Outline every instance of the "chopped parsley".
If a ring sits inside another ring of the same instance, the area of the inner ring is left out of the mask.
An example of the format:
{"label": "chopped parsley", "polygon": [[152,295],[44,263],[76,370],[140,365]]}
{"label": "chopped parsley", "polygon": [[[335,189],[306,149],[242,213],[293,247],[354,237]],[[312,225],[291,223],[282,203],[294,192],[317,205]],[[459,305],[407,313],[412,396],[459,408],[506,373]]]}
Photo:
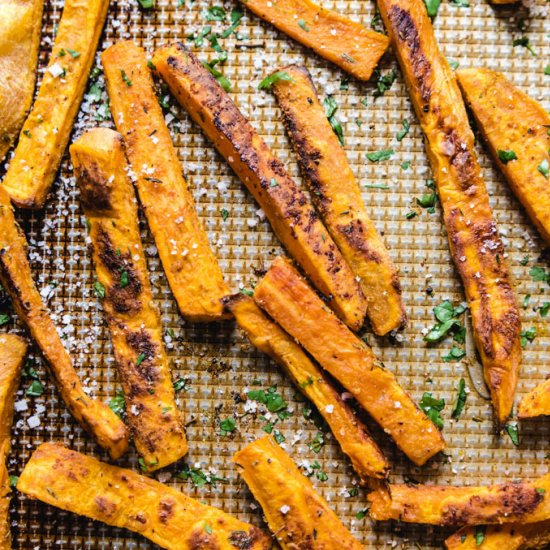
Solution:
{"label": "chopped parsley", "polygon": [[391,188],[388,185],[384,184],[364,184],[365,189],[366,188],[375,189],[381,189],[386,190]]}
{"label": "chopped parsley", "polygon": [[149,9],[153,8],[155,4],[154,0],[138,0],[138,1],[140,5],[143,9]]}
{"label": "chopped parsley", "polygon": [[467,397],[468,391],[465,381],[462,377],[459,382],[458,388],[457,393],[458,391],[457,399],[456,403],[451,415],[453,419],[458,420],[462,413],[464,409]]}
{"label": "chopped parsley", "polygon": [[31,132],[27,129],[26,129],[22,131],[24,132],[23,133],[26,137],[31,138],[32,138],[32,136]]}
{"label": "chopped parsley", "polygon": [[287,72],[283,71],[276,71],[262,80],[259,84],[258,87],[259,90],[269,90],[276,82],[282,81],[295,82],[292,78]]}
{"label": "chopped parsley", "polygon": [[388,149],[386,150],[382,150],[369,153],[366,154],[366,158],[371,162],[375,162],[386,161],[390,159],[396,152],[392,149]]}
{"label": "chopped parsley", "polygon": [[221,435],[224,436],[229,434],[233,432],[236,428],[236,420],[232,417],[230,417],[225,419],[220,422]]}
{"label": "chopped parsley", "polygon": [[16,486],[19,479],[19,477],[14,475],[10,475],[9,478],[9,484],[12,488]]}
{"label": "chopped parsley", "polygon": [[368,509],[366,508],[358,511],[355,516],[358,520],[364,519],[367,515],[367,513]]}
{"label": "chopped parsley", "polygon": [[440,431],[444,426],[443,420],[440,414],[445,406],[445,401],[443,398],[439,399],[433,397],[431,392],[425,392],[422,397],[421,401],[419,403],[420,407],[437,427]]}
{"label": "chopped parsley", "polygon": [[108,406],[117,416],[121,417],[124,415],[126,406],[125,400],[125,396],[123,390],[119,388],[115,393],[115,397],[109,401]]}
{"label": "chopped parsley", "polygon": [[100,281],[96,281],[94,284],[94,290],[96,294],[99,299],[104,299],[106,295],[106,290],[104,286]]}
{"label": "chopped parsley", "polygon": [[408,170],[411,164],[411,162],[410,160],[406,160],[400,165],[403,170]]}
{"label": "chopped parsley", "polygon": [[406,219],[412,219],[417,216],[417,213],[414,211],[410,211],[406,213],[405,216]]}
{"label": "chopped parsley", "polygon": [[237,28],[239,26],[240,22],[244,15],[240,9],[232,9],[230,16],[231,22],[231,26],[224,30],[221,34],[221,38],[226,38],[230,36]]}
{"label": "chopped parsley", "polygon": [[443,356],[443,361],[446,362],[450,362],[457,361],[465,357],[466,353],[463,349],[456,346],[453,346],[447,355]]}
{"label": "chopped parsley", "polygon": [[373,92],[373,97],[381,97],[384,93],[390,89],[397,77],[397,73],[395,69],[391,69],[390,71],[383,75],[378,69],[375,69],[374,74],[376,78],[376,88]]}
{"label": "chopped parsley", "polygon": [[504,427],[511,440],[514,445],[514,446],[519,447],[519,441],[518,428],[516,424],[508,424]]}
{"label": "chopped parsley", "polygon": [[250,390],[247,394],[247,398],[264,404],[269,412],[276,413],[280,420],[287,418],[290,414],[287,409],[288,408],[288,404],[278,392],[276,386],[272,386],[267,390]]}
{"label": "chopped parsley", "polygon": [[222,72],[215,68],[215,66],[220,60],[216,59],[209,62],[202,62],[203,67],[207,69],[214,77],[223,89],[224,91],[229,92],[231,91],[231,82],[224,76]]}
{"label": "chopped parsley", "polygon": [[424,338],[425,341],[433,343],[438,341],[447,335],[450,331],[457,332],[463,327],[459,321],[458,317],[466,311],[467,307],[465,303],[461,303],[455,308],[450,300],[446,300],[432,309],[438,323],[431,328]]}
{"label": "chopped parsley", "polygon": [[335,114],[338,109],[338,104],[331,95],[328,95],[323,102],[325,113],[330,124],[334,132],[337,136],[340,143],[343,147],[344,143],[343,130],[340,121],[336,118]]}
{"label": "chopped parsley", "polygon": [[228,219],[229,213],[228,209],[222,208],[220,212],[222,219],[224,222]]}
{"label": "chopped parsley", "polygon": [[0,314],[0,326],[2,326],[6,324],[10,321],[10,316],[7,314],[4,313]]}
{"label": "chopped parsley", "polygon": [[187,387],[186,389],[187,380],[186,380],[182,378],[178,378],[173,384],[174,391],[177,393],[181,391],[186,391]]}
{"label": "chopped parsley", "polygon": [[120,288],[125,288],[129,283],[129,278],[127,270],[123,269],[120,274],[120,279],[119,284]]}
{"label": "chopped parsley", "polygon": [[543,267],[534,266],[530,269],[529,274],[535,282],[545,282],[550,283],[550,276]]}
{"label": "chopped parsley", "polygon": [[513,160],[517,160],[517,156],[515,152],[512,150],[499,150],[501,149],[497,150],[497,154],[499,159],[503,164],[507,164],[509,162]]}
{"label": "chopped parsley", "polygon": [[25,393],[27,396],[34,397],[39,397],[43,395],[44,393],[44,388],[40,382],[40,381],[36,379],[32,381],[30,385],[27,389]]}
{"label": "chopped parsley", "polygon": [[549,163],[547,159],[543,159],[539,165],[537,166],[537,170],[547,179],[549,179],[550,175],[550,170]]}
{"label": "chopped parsley", "polygon": [[550,302],[544,302],[538,309],[541,317],[546,317],[548,313],[550,310]]}
{"label": "chopped parsley", "polygon": [[126,73],[123,69],[120,69],[120,73],[123,81],[127,86],[127,87],[131,87],[132,86],[132,82],[129,78]]}
{"label": "chopped parsley", "polygon": [[410,125],[408,121],[405,119],[402,120],[403,129],[399,131],[396,137],[396,138],[399,142],[403,140],[404,138],[408,133],[410,129]]}
{"label": "chopped parsley", "polygon": [[76,59],[76,58],[80,57],[81,53],[72,49],[68,48],[66,50],[71,56],[72,57]]}
{"label": "chopped parsley", "polygon": [[136,361],[136,366],[140,366],[146,358],[146,356],[144,353],[140,353],[137,358]]}
{"label": "chopped parsley", "polygon": [[523,303],[523,308],[526,309],[529,303],[531,296],[531,294],[527,294],[524,298]]}
{"label": "chopped parsley", "polygon": [[459,66],[459,62],[455,60],[449,59],[448,62],[450,66],[453,71],[457,69]]}
{"label": "chopped parsley", "polygon": [[475,537],[476,546],[480,546],[483,542],[485,538],[486,526],[484,525],[479,525],[475,527],[475,532],[474,539]]}
{"label": "chopped parsley", "polygon": [[437,194],[435,190],[435,185],[433,180],[427,180],[426,185],[431,191],[422,195],[422,196],[416,199],[416,203],[423,208],[426,208],[430,214],[435,213],[435,205],[437,201]]}
{"label": "chopped parsley", "polygon": [[314,453],[318,454],[320,452],[323,447],[325,443],[324,435],[322,432],[318,431],[313,439],[309,444],[308,442],[308,446]]}
{"label": "chopped parsley", "polygon": [[537,334],[536,332],[536,328],[535,327],[531,327],[527,329],[520,332],[520,342],[523,349],[527,346],[528,342],[532,342],[535,338]]}
{"label": "chopped parsley", "polygon": [[303,29],[304,31],[309,32],[309,28],[307,25],[306,21],[303,19],[299,19],[297,23],[298,23],[299,27]]}
{"label": "chopped parsley", "polygon": [[470,7],[468,0],[451,0],[451,6],[460,7]]}
{"label": "chopped parsley", "polygon": [[213,533],[213,530],[209,523],[205,523],[204,525],[204,529],[207,534],[210,535]]}
{"label": "chopped parsley", "polygon": [[441,0],[424,0],[429,17],[433,18],[437,15],[441,2]]}
{"label": "chopped parsley", "polygon": [[210,22],[213,21],[224,21],[226,17],[226,10],[221,6],[209,6],[204,12],[204,16],[206,20]]}
{"label": "chopped parsley", "polygon": [[227,478],[219,477],[209,472],[206,473],[197,468],[192,468],[187,465],[185,465],[183,470],[176,474],[177,477],[183,480],[191,480],[194,486],[200,488],[206,485],[215,486],[219,483],[228,483]]}

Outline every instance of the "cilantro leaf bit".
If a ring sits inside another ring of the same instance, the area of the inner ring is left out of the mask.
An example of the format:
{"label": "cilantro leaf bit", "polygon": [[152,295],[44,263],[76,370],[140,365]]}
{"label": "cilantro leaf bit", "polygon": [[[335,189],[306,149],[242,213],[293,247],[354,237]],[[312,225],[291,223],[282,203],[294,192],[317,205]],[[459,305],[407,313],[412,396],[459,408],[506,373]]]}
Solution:
{"label": "cilantro leaf bit", "polygon": [[366,158],[371,162],[375,162],[386,161],[390,159],[396,152],[392,149],[388,149],[386,150],[382,150],[369,153],[366,154]]}
{"label": "cilantro leaf bit", "polygon": [[466,402],[468,391],[465,381],[462,377],[459,382],[457,400],[454,408],[451,415],[452,419],[458,420],[463,412]]}
{"label": "cilantro leaf bit", "polygon": [[267,390],[252,390],[247,393],[248,399],[254,400],[264,404],[269,412],[276,413],[280,420],[283,420],[289,416],[288,408],[288,404],[278,392],[276,386],[272,386]]}
{"label": "cilantro leaf bit", "polygon": [[444,409],[445,405],[445,401],[443,398],[439,399],[433,397],[431,392],[425,392],[422,397],[421,401],[419,403],[420,407],[437,427],[439,430],[443,429],[444,425],[443,419],[441,417],[440,412]]}
{"label": "cilantro leaf bit", "polygon": [[10,321],[10,316],[7,314],[4,313],[0,314],[0,326],[2,326],[6,324]]}
{"label": "cilantro leaf bit", "polygon": [[312,442],[308,444],[308,446],[314,453],[318,454],[321,450],[323,447],[325,443],[324,435],[322,432],[318,431],[312,441]]}
{"label": "cilantro leaf bit", "polygon": [[178,378],[173,384],[174,391],[177,393],[181,391],[186,391],[187,389],[186,385],[188,381],[182,378]]}
{"label": "cilantro leaf bit", "polygon": [[27,396],[34,397],[39,397],[43,395],[44,393],[44,388],[38,379],[34,379],[30,385],[27,389],[25,393]]}
{"label": "cilantro leaf bit", "polygon": [[465,357],[466,353],[463,349],[456,346],[453,346],[447,355],[443,356],[444,363],[445,362],[450,362],[457,361]]}
{"label": "cilantro leaf bit", "polygon": [[132,82],[129,78],[126,73],[123,69],[120,69],[120,71],[121,77],[123,81],[127,86],[127,87],[131,87],[132,86]]}
{"label": "cilantro leaf bit", "polygon": [[328,120],[334,132],[337,136],[339,141],[342,146],[344,145],[344,141],[343,130],[340,121],[336,118],[335,114],[338,109],[338,104],[330,94],[323,100],[323,106]]}
{"label": "cilantro leaf bit", "polygon": [[503,164],[507,164],[509,162],[513,160],[517,160],[517,156],[515,152],[512,150],[502,150],[500,149],[496,151],[499,159]]}
{"label": "cilantro leaf bit", "polygon": [[538,309],[541,317],[545,317],[547,316],[549,311],[550,311],[550,302],[544,302]]}
{"label": "cilantro leaf bit", "polygon": [[534,266],[530,269],[529,274],[535,282],[545,282],[550,283],[550,276],[543,267]]}
{"label": "cilantro leaf bit", "polygon": [[355,517],[359,520],[364,519],[367,515],[368,509],[366,508],[361,510],[360,510],[356,513]]}
{"label": "cilantro leaf bit", "polygon": [[451,0],[451,6],[460,7],[470,7],[468,0]]}
{"label": "cilantro leaf bit", "polygon": [[476,526],[474,538],[475,538],[476,546],[480,546],[483,542],[485,538],[486,526],[484,525],[478,525],[480,526]]}
{"label": "cilantro leaf bit", "polygon": [[457,332],[463,328],[458,319],[458,317],[466,311],[467,307],[465,303],[461,303],[455,308],[450,300],[446,300],[434,308],[433,311],[438,323],[431,328],[424,338],[425,341],[433,343],[438,341],[447,335],[450,331]]}
{"label": "cilantro leaf bit", "polygon": [[408,133],[410,129],[410,125],[408,121],[405,119],[403,119],[402,122],[403,129],[399,131],[396,137],[397,141],[401,142]]}
{"label": "cilantro leaf bit", "polygon": [[518,428],[516,424],[506,424],[505,429],[515,447],[519,447],[519,441]]}
{"label": "cilantro leaf bit", "polygon": [[373,92],[373,97],[380,97],[384,95],[386,91],[390,90],[391,86],[395,81],[397,77],[397,73],[395,69],[391,69],[390,71],[383,75],[378,69],[375,69],[374,74],[376,81],[376,88]]}
{"label": "cilantro leaf bit", "polygon": [[99,299],[104,299],[106,295],[106,290],[104,286],[100,281],[96,281],[94,284],[94,290],[96,294]]}
{"label": "cilantro leaf bit", "polygon": [[198,488],[204,487],[205,485],[214,486],[214,487],[219,483],[228,483],[228,479],[223,477],[219,477],[209,472],[205,472],[197,468],[192,468],[187,465],[184,465],[184,469],[175,475],[181,480],[191,480],[194,486]]}
{"label": "cilantro leaf bit", "polygon": [[309,32],[309,28],[306,21],[303,19],[299,19],[298,22],[297,22],[300,28],[307,32]]}
{"label": "cilantro leaf bit", "polygon": [[223,208],[220,211],[221,216],[223,221],[225,222],[228,218],[229,214],[229,212],[227,209]]}
{"label": "cilantro leaf bit", "polygon": [[230,14],[231,26],[224,30],[221,34],[221,38],[226,38],[230,36],[237,28],[240,24],[242,17],[243,19],[244,13],[239,9],[233,9]]}
{"label": "cilantro leaf bit", "polygon": [[545,75],[550,76],[550,64],[546,66],[544,72]]}
{"label": "cilantro leaf bit", "polygon": [[120,274],[120,279],[119,284],[120,288],[124,288],[128,286],[129,284],[129,278],[127,270],[123,269]]}
{"label": "cilantro leaf bit", "polygon": [[9,484],[11,488],[12,488],[16,487],[19,477],[14,475],[10,475],[9,478]]}
{"label": "cilantro leaf bit", "polygon": [[138,1],[140,5],[143,9],[150,9],[154,7],[156,5],[155,4],[154,0],[138,0]]}
{"label": "cilantro leaf bit", "polygon": [[550,175],[550,169],[549,162],[547,159],[543,159],[539,165],[537,167],[538,172],[539,172],[547,179],[549,179]]}
{"label": "cilantro leaf bit", "polygon": [[209,62],[202,62],[203,67],[207,69],[214,77],[220,85],[225,92],[230,92],[232,87],[231,82],[224,76],[222,72],[215,68],[215,65],[221,61],[216,59]]}
{"label": "cilantro leaf bit", "polygon": [[433,18],[437,15],[441,2],[441,0],[424,0],[429,17]]}
{"label": "cilantro leaf bit", "polygon": [[435,213],[435,205],[437,201],[437,194],[435,190],[435,185],[433,180],[428,180],[425,185],[432,191],[429,193],[425,193],[420,197],[416,199],[416,203],[423,208],[427,209],[429,213]]}
{"label": "cilantro leaf bit", "polygon": [[108,405],[111,410],[118,416],[122,418],[125,412],[126,406],[125,400],[125,396],[123,390],[119,388],[115,393],[115,397],[109,401]]}
{"label": "cilantro leaf bit", "polygon": [[513,47],[518,47],[518,46],[526,48],[531,54],[533,56],[538,56],[532,47],[532,46],[528,37],[524,36],[513,40]]}
{"label": "cilantro leaf bit", "polygon": [[535,338],[537,334],[536,332],[536,328],[535,327],[531,327],[527,329],[520,332],[520,342],[523,349],[527,346],[528,342],[532,342]]}
{"label": "cilantro leaf bit", "polygon": [[291,76],[285,71],[276,71],[262,80],[259,84],[258,87],[259,90],[269,90],[276,83],[280,81],[294,82]]}
{"label": "cilantro leaf bit", "polygon": [[218,21],[224,21],[226,17],[226,10],[221,6],[209,6],[203,13],[205,18],[207,22]]}
{"label": "cilantro leaf bit", "polygon": [[229,434],[233,432],[236,428],[236,420],[232,417],[228,417],[220,422],[221,435],[224,436]]}

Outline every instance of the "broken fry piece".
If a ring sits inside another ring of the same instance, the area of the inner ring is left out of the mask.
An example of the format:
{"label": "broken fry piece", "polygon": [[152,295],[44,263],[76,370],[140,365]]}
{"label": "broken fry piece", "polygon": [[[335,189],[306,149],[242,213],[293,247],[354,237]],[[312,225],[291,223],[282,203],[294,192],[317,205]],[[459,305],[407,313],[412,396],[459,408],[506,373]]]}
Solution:
{"label": "broken fry piece", "polygon": [[333,314],[300,276],[287,260],[280,257],[275,260],[266,275],[255,288],[254,299],[279,325],[302,345],[322,367],[344,386],[415,464],[421,465],[445,447],[441,433],[397,382],[394,375],[385,369],[377,359],[368,345],[353,334]]}
{"label": "broken fry piece", "polygon": [[406,317],[401,297],[401,290],[397,270],[391,259],[382,239],[368,216],[360,191],[344,151],[332,129],[317,95],[309,73],[304,66],[288,66],[278,72],[286,74],[290,79],[279,79],[271,86],[282,112],[284,122],[313,202],[323,222],[352,270],[360,279],[361,288],[368,302],[367,315],[376,334],[383,335],[404,325]]}
{"label": "broken fry piece", "polygon": [[209,244],[207,235],[197,214],[193,197],[182,174],[181,166],[153,86],[153,82],[144,50],[132,42],[122,41],[112,46],[102,53],[102,58],[113,120],[125,143],[126,152],[136,178],[135,184],[157,247],[166,276],[181,313],[186,319],[197,322],[221,320],[222,316],[221,298],[229,293],[229,289],[224,281],[222,272]]}
{"label": "broken fry piece", "polygon": [[506,260],[505,252],[492,214],[488,195],[474,149],[474,138],[455,77],[446,59],[439,50],[423,0],[378,0],[379,10],[392,41],[405,78],[412,102],[426,138],[426,146],[443,211],[452,257],[462,280],[472,318],[473,334],[483,367],[485,380],[489,388],[497,421],[501,426],[511,413],[521,357],[519,312]]}
{"label": "broken fry piece", "polygon": [[518,410],[518,418],[530,418],[545,415],[550,415],[550,379],[548,379],[539,385],[531,392],[524,397],[520,403]]}
{"label": "broken fry piece", "polygon": [[97,277],[96,292],[101,300],[111,335],[111,340],[126,399],[127,417],[137,450],[142,457],[145,470],[156,470],[174,462],[186,454],[188,448],[183,428],[176,404],[170,369],[162,338],[162,328],[159,314],[154,304],[139,230],[137,204],[124,153],[121,135],[107,128],[95,128],[82,135],[70,148],[72,162],[79,187],[82,206],[86,216]]}
{"label": "broken fry piece", "polygon": [[112,466],[54,443],[43,443],[32,455],[19,478],[17,489],[30,497],[67,511],[88,517],[113,526],[125,528],[140,534],[163,548],[171,550],[192,550],[205,549],[228,550],[261,550],[270,548],[269,538],[260,530],[216,508],[200,503],[177,490],[127,469]]}
{"label": "broken fry piece", "polygon": [[240,474],[261,506],[270,529],[284,550],[291,550],[305,548],[313,550],[329,549],[348,550],[359,550],[363,547],[352,535],[330,508],[327,502],[315,490],[311,483],[299,470],[293,461],[281,448],[271,436],[266,435],[243,448],[234,455],[233,460],[238,466]]}
{"label": "broken fry piece", "polygon": [[7,193],[0,184],[0,282],[9,294],[19,318],[26,326],[42,353],[64,401],[76,420],[95,437],[99,445],[106,449],[113,459],[119,458],[128,448],[128,432],[123,422],[105,403],[89,397],[85,392],[65,348],[34,284],[26,254],[26,239],[16,223]]}
{"label": "broken fry piece", "polygon": [[109,0],[66,0],[48,66],[45,72],[33,107],[23,126],[16,149],[3,183],[13,202],[21,208],[41,208],[58,171],[84,92],[106,16]]}
{"label": "broken fry piece", "polygon": [[513,191],[526,210],[531,220],[548,244],[550,244],[550,135],[547,130],[550,126],[550,115],[543,106],[516,87],[500,73],[484,68],[459,69],[456,73],[461,90],[493,157],[506,178]]}
{"label": "broken fry piece", "polygon": [[225,306],[235,317],[239,326],[243,329],[254,346],[268,355],[281,366],[304,395],[313,402],[331,429],[342,450],[350,459],[355,470],[364,482],[369,478],[386,478],[390,466],[381,451],[362,422],[356,417],[352,409],[343,400],[320,369],[316,366],[297,343],[275,323],[270,320],[258,307],[251,298],[243,294],[236,294],[223,299]]}
{"label": "broken fry piece", "polygon": [[295,40],[310,48],[322,57],[334,63],[360,80],[368,80],[389,44],[387,37],[343,16],[338,12],[326,9],[308,0],[240,0],[245,7]]}
{"label": "broken fry piece", "polygon": [[180,103],[200,126],[252,194],[264,211],[278,237],[318,288],[330,301],[331,305],[346,324],[356,330],[362,326],[366,312],[367,302],[350,268],[316,214],[306,196],[289,176],[284,167],[215,79],[201,64],[193,54],[180,44],[170,46],[156,50],[153,63]]}

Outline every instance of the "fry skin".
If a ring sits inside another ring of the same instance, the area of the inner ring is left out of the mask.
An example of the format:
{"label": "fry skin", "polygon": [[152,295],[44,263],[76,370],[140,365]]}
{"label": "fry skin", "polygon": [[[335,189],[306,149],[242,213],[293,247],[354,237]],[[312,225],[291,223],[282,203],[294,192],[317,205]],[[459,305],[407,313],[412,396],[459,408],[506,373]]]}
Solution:
{"label": "fry skin", "polygon": [[519,312],[502,244],[492,213],[488,195],[474,149],[474,138],[453,72],[438,48],[431,23],[422,0],[378,0],[381,15],[392,41],[405,78],[411,99],[425,136],[426,147],[441,204],[452,257],[462,280],[472,319],[473,335],[483,366],[485,380],[490,391],[497,424],[502,425],[511,413],[521,357]]}
{"label": "fry skin", "polygon": [[[490,152],[515,194],[526,210],[531,220],[547,243],[550,244],[550,187],[548,173],[550,169],[550,136],[547,131],[550,126],[550,115],[539,103],[517,88],[502,74],[485,68],[472,68],[456,70],[458,82],[465,100],[472,112]],[[513,151],[518,158],[506,162],[499,159],[498,150],[505,151]],[[538,169],[546,161],[546,176]]]}
{"label": "fry skin", "polygon": [[152,62],[179,102],[199,125],[254,197],[265,213],[274,231],[282,243],[301,266],[317,287],[330,301],[331,305],[346,324],[356,331],[362,326],[366,313],[367,303],[353,274],[305,195],[287,173],[283,165],[274,155],[231,99],[214,78],[201,64],[193,54],[180,44],[157,49]]}
{"label": "fry skin", "polygon": [[272,89],[281,109],[286,129],[291,141],[312,200],[323,222],[352,270],[360,279],[361,288],[368,302],[367,312],[374,334],[381,335],[400,328],[407,322],[401,295],[401,289],[397,270],[391,259],[382,239],[368,216],[359,188],[349,164],[345,153],[332,129],[319,100],[309,73],[304,66],[288,66],[280,69],[293,80],[279,80],[273,84]]}
{"label": "fry skin", "polygon": [[218,509],[201,503],[177,490],[127,469],[112,466],[54,443],[44,443],[34,452],[19,478],[17,489],[28,496],[64,510],[91,518],[113,526],[125,528],[140,534],[161,547],[170,550],[238,550],[245,548],[252,550],[267,550],[270,546],[268,537],[259,529],[235,518]]}
{"label": "fry skin", "polygon": [[444,448],[445,444],[441,433],[412,400],[408,393],[399,385],[393,374],[386,370],[367,345],[352,333],[332,313],[315,293],[299,275],[287,260],[277,257],[268,272],[255,288],[254,299],[279,325],[302,345],[320,365],[324,369],[340,382],[415,464],[421,465]]}
{"label": "fry skin", "polygon": [[550,415],[550,379],[548,379],[539,385],[532,391],[524,397],[520,403],[518,410],[518,418],[530,418],[545,415]]}
{"label": "fry skin", "polygon": [[315,550],[359,550],[363,547],[351,534],[330,508],[327,502],[315,490],[311,483],[300,471],[292,460],[275,441],[272,436],[266,435],[243,448],[234,455],[233,460],[238,466],[240,474],[261,506],[270,529],[284,550],[310,549]]}
{"label": "fry skin", "polygon": [[183,427],[176,404],[169,363],[164,348],[160,316],[154,304],[144,253],[139,231],[137,205],[120,134],[106,128],[95,128],[82,135],[70,148],[71,158],[80,192],[81,202],[87,221],[93,256],[103,307],[126,400],[127,418],[136,447],[148,471],[156,470],[176,461],[186,454],[188,448]]}
{"label": "fry skin", "polygon": [[223,318],[221,298],[230,292],[224,281],[222,271],[210,247],[207,235],[197,214],[193,197],[182,174],[180,163],[155,93],[152,79],[144,50],[131,42],[123,41],[112,46],[102,53],[102,58],[113,119],[118,130],[123,137],[128,158],[137,179],[135,184],[159,253],[160,258],[170,286],[182,315],[190,321],[201,322],[215,321]]}
{"label": "fry skin", "polygon": [[108,9],[109,0],[66,0],[48,66],[32,109],[23,126],[16,149],[3,183],[13,203],[22,208],[41,208],[53,183],[68,142],[74,122],[80,106]]}
{"label": "fry skin", "polygon": [[238,324],[244,331],[254,346],[268,355],[281,366],[293,382],[306,397],[313,402],[331,429],[343,452],[350,458],[353,467],[363,482],[370,478],[382,479],[388,476],[389,464],[364,424],[357,419],[352,409],[343,400],[320,369],[313,363],[299,345],[275,323],[270,320],[258,307],[251,298],[243,294],[237,294],[224,298],[225,307],[234,315]]}
{"label": "fry skin", "polygon": [[245,7],[295,40],[310,48],[322,57],[330,61],[360,80],[369,80],[376,65],[389,46],[389,41],[386,36],[368,29],[363,25],[347,18],[335,11],[326,9],[308,0],[277,0],[273,2],[266,0],[240,0]]}
{"label": "fry skin", "polygon": [[89,397],[84,391],[82,385],[37,289],[33,281],[26,253],[27,244],[24,236],[16,223],[7,193],[0,184],[0,282],[11,298],[15,310],[41,351],[62,397],[73,416],[96,440],[98,444],[107,450],[113,459],[119,458],[128,449],[128,432],[123,422],[105,403]]}

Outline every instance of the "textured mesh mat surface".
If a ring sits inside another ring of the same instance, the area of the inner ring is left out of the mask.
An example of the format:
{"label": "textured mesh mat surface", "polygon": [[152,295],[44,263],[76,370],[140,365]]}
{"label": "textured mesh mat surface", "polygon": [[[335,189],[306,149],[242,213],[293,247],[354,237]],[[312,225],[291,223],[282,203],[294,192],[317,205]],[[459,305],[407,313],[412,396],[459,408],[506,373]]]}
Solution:
{"label": "textured mesh mat surface", "polygon": [[[451,262],[438,205],[433,214],[415,205],[415,198],[429,191],[425,184],[431,176],[420,131],[393,55],[389,51],[380,64],[382,75],[396,68],[397,80],[382,97],[374,99],[375,81],[360,84],[246,11],[236,36],[220,41],[229,54],[222,70],[233,84],[233,98],[299,181],[299,175],[272,95],[257,91],[257,82],[276,67],[292,62],[305,63],[323,95],[334,94],[345,137],[345,147],[371,215],[384,237],[399,268],[410,325],[399,338],[379,339],[366,334],[378,355],[418,401],[426,390],[446,400],[444,434],[449,445],[444,454],[423,468],[413,468],[386,438],[374,430],[393,465],[392,479],[469,485],[540,476],[548,471],[550,425],[546,419],[521,423],[519,449],[508,436],[493,436],[490,403],[484,399],[469,329],[466,344],[468,360],[445,362],[442,358],[453,347],[451,338],[429,348],[423,341],[423,331],[434,323],[432,308],[444,300],[463,301],[461,286]],[[210,325],[185,323],[179,316],[144,220],[141,225],[155,296],[161,311],[175,376],[186,379],[186,389],[179,394],[179,406],[185,414],[190,451],[185,461],[155,474],[162,481],[260,526],[263,515],[229,460],[239,447],[263,433],[262,409],[246,403],[246,389],[277,386],[293,414],[274,426],[287,439],[283,444],[302,468],[318,464],[326,476],[313,474],[312,481],[349,528],[369,548],[438,548],[449,531],[394,523],[374,525],[363,514],[367,501],[347,460],[328,432],[320,449],[313,444],[319,429],[304,417],[305,403],[275,364],[252,348],[231,322]],[[83,217],[67,157],[44,212],[16,214],[30,241],[30,256],[36,280],[90,393],[106,400],[113,398],[117,385],[112,352],[99,305],[92,290],[94,280]],[[258,269],[266,268],[281,247],[249,194],[187,116],[164,92],[166,116],[199,212],[232,290],[252,287]],[[550,108],[550,77],[543,74],[550,58],[548,3],[541,0],[529,7],[494,9],[483,0],[471,0],[468,8],[444,0],[434,24],[443,52],[462,66],[483,65],[506,72],[514,82]],[[549,269],[543,243],[489,158],[478,144],[478,151],[497,220],[506,245],[510,268],[516,280],[524,328],[536,327],[537,337],[526,346],[517,400],[549,374],[550,316],[544,319],[537,308],[550,299],[548,284],[534,281],[529,273],[533,266]],[[15,494],[11,505],[15,548],[145,549],[154,547],[141,537],[69,514]],[[38,444],[47,440],[61,441],[80,451],[106,458],[68,414],[34,349],[31,360],[46,391],[40,398],[24,395],[31,381],[24,377],[17,400],[9,472],[17,474]],[[210,25],[221,32],[231,22],[205,22],[204,9],[211,5],[201,0],[179,6],[177,0],[159,0],[156,10],[142,12],[134,0],[113,0],[100,50],[120,39],[132,39],[150,50],[166,41],[183,40]],[[97,88],[89,89],[72,139],[94,124],[112,125],[105,117],[105,91],[98,102]],[[375,10],[372,1],[341,0],[322,3],[370,26]],[[40,63],[43,71],[63,4],[47,0]],[[457,422],[450,420],[459,378],[465,378],[470,389],[464,414]],[[186,465],[227,480],[203,485],[175,477]],[[368,163],[364,153],[391,148],[396,152],[388,162]],[[235,415],[238,427],[231,436],[221,436],[219,420]],[[207,39],[193,46],[203,60],[217,56]],[[395,138],[405,118],[411,125],[409,134],[400,142]],[[512,41],[526,35],[536,55]],[[137,458],[133,451],[120,463],[137,469]],[[7,329],[22,331],[14,320]],[[405,214],[414,210],[418,215],[408,220]],[[104,91],[102,75],[96,81]]]}

